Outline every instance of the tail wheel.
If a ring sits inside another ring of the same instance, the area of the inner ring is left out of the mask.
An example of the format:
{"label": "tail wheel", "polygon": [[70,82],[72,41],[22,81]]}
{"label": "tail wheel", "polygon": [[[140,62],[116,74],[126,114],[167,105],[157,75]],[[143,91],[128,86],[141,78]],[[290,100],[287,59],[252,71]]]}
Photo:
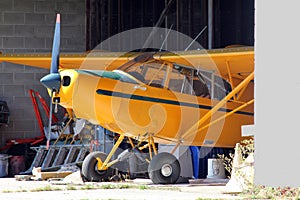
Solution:
{"label": "tail wheel", "polygon": [[154,156],[149,165],[148,170],[149,176],[153,183],[156,184],[171,184],[175,183],[178,179],[180,175],[180,171],[181,171],[179,162],[176,158],[176,157],[169,153],[164,152]]}
{"label": "tail wheel", "polygon": [[91,153],[84,159],[82,166],[82,175],[89,181],[99,182],[100,181],[107,181],[113,174],[113,169],[111,168],[106,169],[108,170],[98,170],[97,167],[98,160],[95,158],[100,158],[102,162],[103,161],[105,160],[107,156],[105,153],[96,151]]}

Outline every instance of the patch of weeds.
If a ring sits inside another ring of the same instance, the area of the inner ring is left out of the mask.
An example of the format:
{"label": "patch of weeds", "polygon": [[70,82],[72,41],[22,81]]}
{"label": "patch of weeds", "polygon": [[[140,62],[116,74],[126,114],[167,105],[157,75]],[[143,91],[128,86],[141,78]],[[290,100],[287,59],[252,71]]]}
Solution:
{"label": "patch of weeds", "polygon": [[151,187],[147,185],[143,185],[125,184],[109,184],[95,185],[87,184],[79,188],[76,189],[83,190],[101,189],[131,189],[148,190],[163,190],[176,191],[180,191],[180,188],[176,187]]}
{"label": "patch of weeds", "polygon": [[149,189],[149,187],[145,185],[140,185],[138,188],[138,189],[143,190]]}
{"label": "patch of weeds", "polygon": [[51,187],[51,191],[59,191],[64,189],[57,187]]}
{"label": "patch of weeds", "polygon": [[70,185],[68,185],[66,189],[69,190],[76,190],[78,189],[74,186]]}
{"label": "patch of weeds", "polygon": [[127,189],[134,188],[138,188],[138,186],[127,184],[105,184],[103,185],[102,185],[98,188],[101,189]]}
{"label": "patch of weeds", "polygon": [[27,192],[29,191],[25,189],[21,189],[16,191],[14,192]]}
{"label": "patch of weeds", "polygon": [[116,189],[116,186],[111,184],[104,184],[106,185],[101,185],[100,189]]}
{"label": "patch of weeds", "polygon": [[80,189],[84,190],[88,190],[97,189],[97,187],[94,187],[96,186],[89,184],[87,184],[80,188]]}
{"label": "patch of weeds", "polygon": [[274,187],[258,186],[254,186],[252,189],[245,191],[240,195],[243,196],[247,198],[256,199],[292,199],[299,198],[299,188],[283,187]]}
{"label": "patch of weeds", "polygon": [[118,187],[116,188],[121,189],[127,189],[132,188],[134,187],[128,184],[121,184],[116,186]]}
{"label": "patch of weeds", "polygon": [[3,190],[2,193],[12,193],[23,192],[27,192],[29,191],[25,189],[22,189],[18,190]]}
{"label": "patch of weeds", "polygon": [[13,193],[15,191],[9,190],[3,190],[2,193]]}
{"label": "patch of weeds", "polygon": [[[254,153],[254,140],[252,139],[246,139],[240,142],[240,149],[243,161],[252,153]],[[233,161],[234,155],[233,153],[229,153],[229,157],[228,157],[223,154],[218,154],[217,157],[223,160],[224,168],[225,168],[228,173],[229,171],[230,176],[227,178],[230,178],[233,166]]]}
{"label": "patch of weeds", "polygon": [[163,187],[158,189],[164,190],[177,191],[181,191],[180,188],[176,187],[164,187],[166,188]]}
{"label": "patch of weeds", "polygon": [[30,191],[33,192],[50,191],[58,191],[63,189],[56,187],[52,187],[48,185],[47,186],[40,188],[31,189]]}

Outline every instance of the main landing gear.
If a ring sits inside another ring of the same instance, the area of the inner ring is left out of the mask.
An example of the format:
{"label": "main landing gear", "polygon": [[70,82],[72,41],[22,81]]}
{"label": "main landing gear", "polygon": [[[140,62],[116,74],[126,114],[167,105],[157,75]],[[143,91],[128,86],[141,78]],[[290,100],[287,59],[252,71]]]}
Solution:
{"label": "main landing gear", "polygon": [[[113,175],[113,171],[112,167],[115,163],[126,160],[131,154],[134,150],[126,150],[120,154],[117,159],[110,161],[117,148],[124,138],[125,137],[121,135],[115,145],[112,149],[108,156],[105,153],[96,151],[91,153],[84,159],[82,167],[82,174],[86,180],[91,181],[106,181]],[[154,144],[147,144],[149,148],[149,155],[151,160],[148,167],[148,173],[150,178],[154,184],[174,184],[179,178],[181,170],[179,162],[175,156],[167,152],[157,153]],[[132,149],[138,148],[139,145],[133,146]],[[151,149],[153,149],[154,154],[153,159]]]}
{"label": "main landing gear", "polygon": [[[162,152],[164,153],[160,153],[153,157],[148,167],[148,173],[150,178],[154,184],[175,184],[178,179],[180,175],[180,170],[181,170],[179,162],[173,154]],[[108,181],[111,176],[113,176],[113,171],[112,167],[107,167],[109,168],[98,170],[98,162],[104,162],[105,158],[106,158],[106,154],[102,152],[92,152],[87,156],[83,162],[82,169],[82,173],[86,180],[91,181],[97,182],[102,181]]]}

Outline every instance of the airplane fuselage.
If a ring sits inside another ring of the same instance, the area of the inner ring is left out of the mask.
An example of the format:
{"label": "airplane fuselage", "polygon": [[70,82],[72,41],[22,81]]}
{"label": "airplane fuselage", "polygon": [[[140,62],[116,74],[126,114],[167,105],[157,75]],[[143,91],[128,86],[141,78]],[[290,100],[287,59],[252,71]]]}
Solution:
{"label": "airplane fuselage", "polygon": [[[72,108],[77,118],[84,118],[95,124],[98,124],[114,132],[121,133],[127,136],[137,138],[141,138],[147,134],[153,135],[156,142],[163,143],[173,143],[181,140],[183,145],[210,145],[224,147],[233,147],[236,143],[241,141],[241,126],[247,124],[253,124],[253,106],[248,107],[220,121],[201,130],[201,125],[190,134],[182,138],[183,134],[187,131],[219,101],[193,95],[175,92],[167,88],[160,88],[117,80],[113,78],[109,78],[98,75],[88,73],[83,70],[62,70],[60,73],[63,80],[70,76],[70,83],[64,84],[64,80],[58,96],[60,97],[60,103],[63,107]],[[217,118],[225,115],[240,105],[236,102],[229,102],[207,121],[203,126]]]}

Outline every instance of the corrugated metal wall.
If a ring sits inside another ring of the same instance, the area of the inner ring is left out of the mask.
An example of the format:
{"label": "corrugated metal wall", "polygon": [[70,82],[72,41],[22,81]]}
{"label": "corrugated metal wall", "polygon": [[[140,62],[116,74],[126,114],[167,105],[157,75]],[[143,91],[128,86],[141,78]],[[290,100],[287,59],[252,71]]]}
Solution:
{"label": "corrugated metal wall", "polygon": [[[91,50],[98,44],[111,36],[124,31],[135,28],[156,26],[158,27],[169,28],[173,25],[172,29],[180,32],[194,38],[198,35],[203,28],[208,25],[208,5],[207,0],[153,0],[131,0],[127,1],[117,0],[86,0],[87,40],[87,50]],[[213,35],[212,48],[221,48],[233,44],[254,45],[254,0],[213,0]],[[208,35],[207,30],[196,40],[205,48],[207,48],[208,42]]]}

